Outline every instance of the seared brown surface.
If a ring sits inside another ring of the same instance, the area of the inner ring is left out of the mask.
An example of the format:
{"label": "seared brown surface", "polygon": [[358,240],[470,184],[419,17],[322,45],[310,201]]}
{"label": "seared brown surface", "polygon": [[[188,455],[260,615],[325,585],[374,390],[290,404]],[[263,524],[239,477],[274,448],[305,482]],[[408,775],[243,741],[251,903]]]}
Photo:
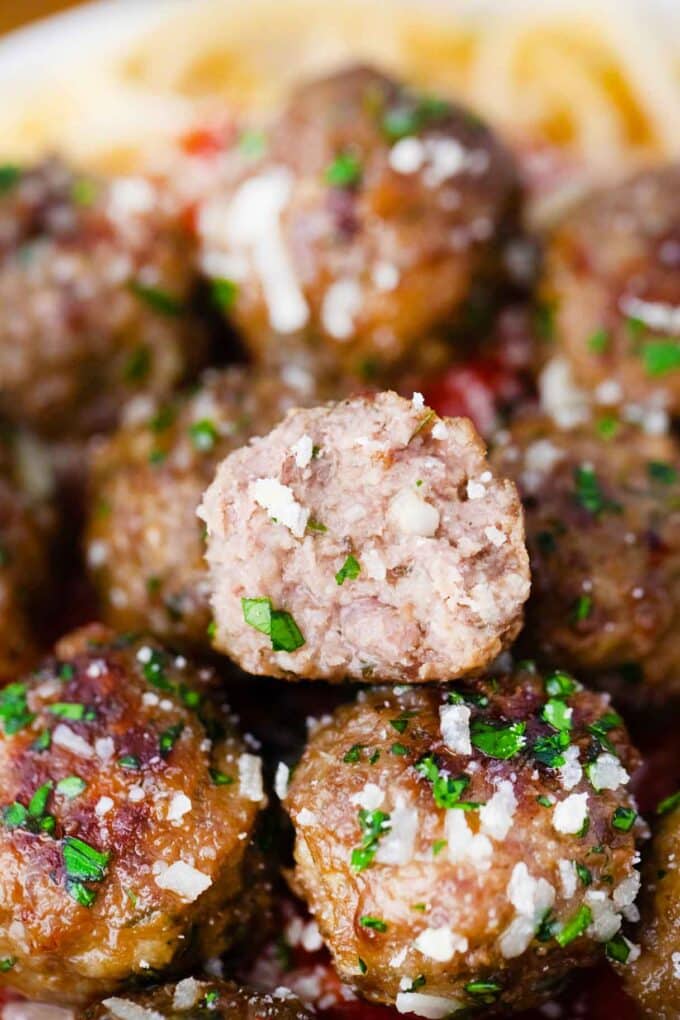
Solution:
{"label": "seared brown surface", "polygon": [[[439,419],[418,394],[410,402],[390,392],[292,412],[270,434],[231,454],[220,466],[200,510],[208,528],[207,555],[210,566],[216,628],[214,644],[251,673],[313,679],[418,682],[467,675],[486,666],[518,633],[529,586],[521,507],[513,484],[490,473],[482,442],[468,419]],[[268,602],[273,615],[271,634],[251,616]],[[282,612],[291,632],[279,641],[274,630]]]}
{"label": "seared brown surface", "polygon": [[619,186],[591,194],[577,210],[572,210],[555,234],[548,251],[544,299],[554,304],[556,345],[570,359],[578,384],[593,390],[602,382],[618,385],[622,400],[661,403],[676,415],[680,410],[680,323],[677,312],[680,301],[680,164],[648,171]]}
{"label": "seared brown surface", "polygon": [[314,394],[294,388],[274,376],[256,375],[240,367],[206,373],[197,389],[180,399],[151,407],[141,422],[127,424],[96,449],[90,477],[90,513],[85,537],[87,562],[100,593],[104,617],[114,626],[123,629],[145,629],[176,642],[209,648],[208,628],[211,618],[207,569],[204,559],[204,527],[195,512],[219,462],[231,451],[274,426],[290,407],[314,401]]}
{"label": "seared brown surface", "polygon": [[[238,287],[232,315],[257,359],[278,363],[294,357],[318,371],[342,369],[364,378],[383,378],[397,363],[423,367],[441,363],[446,351],[442,333],[454,326],[466,325],[466,303],[478,304],[486,284],[503,276],[503,245],[516,228],[518,181],[512,157],[476,115],[434,97],[419,95],[370,68],[356,66],[298,88],[284,112],[263,137],[247,134],[225,158],[225,183],[200,209],[198,223],[202,266],[209,276],[232,276]],[[257,256],[258,242],[267,256]]]}
{"label": "seared brown surface", "polygon": [[[593,963],[620,928],[622,913],[637,892],[634,811],[620,829],[619,810],[632,808],[626,775],[639,760],[606,696],[587,692],[565,674],[540,676],[528,665],[513,673],[465,687],[432,687],[368,690],[317,727],[292,778],[285,804],[296,828],[295,884],[308,901],[342,978],[369,998],[416,1010],[423,994],[442,1016],[457,1008],[490,1002],[503,1009],[528,1007],[546,997],[572,968]],[[566,710],[560,731],[553,722]]]}
{"label": "seared brown surface", "polygon": [[152,1015],[167,1020],[179,1020],[204,1016],[213,1017],[217,1020],[304,1020],[312,1015],[295,996],[283,989],[273,994],[260,993],[221,981],[197,980],[193,978],[187,978],[178,983],[160,986],[146,991],[108,999],[77,1014],[78,1020],[129,1020],[134,1009],[153,1011]]}
{"label": "seared brown surface", "polygon": [[640,902],[642,917],[638,938],[641,951],[639,957],[623,969],[627,991],[636,999],[644,1016],[656,1020],[675,1020],[680,1014],[680,896],[680,806],[676,795],[675,807],[660,819],[643,873],[643,894]]}
{"label": "seared brown surface", "polygon": [[1,691],[0,768],[4,824],[0,830],[0,956],[11,965],[0,969],[0,984],[52,1002],[81,1002],[113,991],[132,976],[148,977],[178,962],[218,955],[242,934],[254,907],[262,907],[251,840],[263,794],[248,770],[257,771],[257,759],[247,755],[215,688],[211,671],[198,670],[152,643],[115,637],[105,628],[92,627],[66,637],[36,674]]}
{"label": "seared brown surface", "polygon": [[549,664],[565,665],[608,684],[618,695],[642,705],[676,698],[680,692],[678,665],[680,653],[680,454],[674,436],[645,436],[640,430],[614,423],[614,434],[602,433],[602,423],[571,431],[561,431],[543,418],[519,422],[493,454],[495,468],[516,480],[525,506],[527,537],[532,569],[532,589],[523,641]]}
{"label": "seared brown surface", "polygon": [[200,358],[202,346],[198,332],[190,325],[186,306],[193,280],[188,240],[165,199],[148,180],[124,179],[108,182],[76,174],[55,159],[10,176],[0,192],[0,303],[4,312],[0,324],[0,413],[56,437],[82,435],[110,427],[118,418],[123,400],[141,392],[166,395]]}

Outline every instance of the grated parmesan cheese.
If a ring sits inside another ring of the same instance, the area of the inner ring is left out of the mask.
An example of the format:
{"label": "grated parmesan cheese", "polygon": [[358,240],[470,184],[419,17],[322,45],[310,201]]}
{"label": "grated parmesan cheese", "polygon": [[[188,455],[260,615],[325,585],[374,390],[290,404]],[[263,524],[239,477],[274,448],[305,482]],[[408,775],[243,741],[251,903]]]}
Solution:
{"label": "grated parmesan cheese", "polygon": [[297,502],[291,488],[281,483],[273,477],[257,479],[252,486],[252,490],[254,501],[279,523],[287,527],[296,537],[301,538],[305,532],[310,512]]}
{"label": "grated parmesan cheese", "polygon": [[156,875],[155,882],[159,888],[172,892],[188,902],[193,902],[212,885],[212,878],[180,859]]}

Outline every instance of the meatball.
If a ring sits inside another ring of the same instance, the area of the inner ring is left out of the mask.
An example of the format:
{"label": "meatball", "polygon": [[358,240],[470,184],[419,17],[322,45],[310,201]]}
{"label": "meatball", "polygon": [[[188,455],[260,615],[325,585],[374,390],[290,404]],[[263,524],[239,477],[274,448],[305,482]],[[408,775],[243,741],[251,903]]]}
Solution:
{"label": "meatball", "polygon": [[467,419],[439,419],[417,393],[410,402],[390,392],[290,413],[275,430],[225,458],[205,495],[200,512],[208,526],[207,555],[211,570],[216,645],[251,673],[288,677],[414,682],[461,676],[483,667],[517,636],[530,583],[521,509],[514,485],[491,475],[482,442]]}
{"label": "meatball", "polygon": [[382,379],[399,365],[431,366],[446,360],[445,332],[457,325],[469,325],[468,305],[482,305],[481,290],[502,275],[503,247],[516,232],[519,189],[515,166],[509,153],[475,115],[438,98],[418,94],[369,67],[354,67],[298,88],[278,120],[261,136],[249,131],[225,158],[225,178],[219,191],[204,200],[197,216],[201,265],[207,276],[231,282],[229,313],[255,358],[280,363],[294,357],[319,371],[346,371],[355,376]]}
{"label": "meatball", "polygon": [[52,504],[52,474],[42,449],[32,437],[0,427],[0,687],[36,658],[36,638],[35,615],[44,608],[45,594],[50,585],[51,575],[49,546],[55,527],[55,516]]}
{"label": "meatball", "polygon": [[627,990],[636,1000],[642,1011],[642,1015],[657,1020],[675,1020],[680,1014],[680,975],[678,965],[680,946],[680,872],[678,865],[680,850],[680,794],[674,794],[659,805],[660,823],[654,838],[644,872],[646,880],[643,887],[640,947],[633,950],[628,942],[621,943],[614,958],[621,964]]}
{"label": "meatball", "polygon": [[602,385],[625,401],[660,404],[676,415],[680,408],[680,164],[645,172],[618,186],[592,195],[568,215],[549,245],[544,285],[545,299],[554,305],[556,342],[570,363],[577,382],[590,390]]}
{"label": "meatball", "polygon": [[171,656],[156,644],[120,637],[96,624],[59,641],[55,653],[30,679],[16,681],[0,692],[0,770],[3,798],[0,857],[0,984],[36,998],[63,1003],[85,1002],[97,995],[109,994],[128,978],[153,975],[171,966],[220,954],[245,932],[256,909],[263,912],[268,894],[260,860],[252,842],[256,819],[264,799],[259,758],[245,751],[226,710],[210,698],[211,671],[193,669],[184,658]]}
{"label": "meatball", "polygon": [[521,1009],[541,1001],[571,969],[595,962],[621,925],[621,912],[633,902],[640,880],[634,868],[636,807],[626,785],[637,757],[606,695],[587,692],[569,673],[557,672],[541,677],[529,661],[508,675],[483,679],[462,687],[373,688],[316,728],[290,782],[285,804],[296,830],[294,883],[307,899],[340,974],[365,996],[429,1018],[443,1017],[463,1008],[494,1004],[497,1010]]}
{"label": "meatball", "polygon": [[548,663],[566,666],[607,683],[622,697],[646,703],[680,695],[677,665],[680,655],[680,452],[672,436],[647,436],[606,416],[596,425],[563,432],[539,417],[518,423],[492,457],[496,469],[515,478],[524,501],[533,590],[527,609],[526,641]]}
{"label": "meatball", "polygon": [[110,427],[117,418],[122,400],[143,390],[158,394],[167,393],[201,355],[200,337],[189,323],[185,305],[193,279],[188,243],[164,197],[147,179],[123,178],[109,182],[76,174],[55,160],[8,175],[0,196],[0,380],[0,412],[53,437],[79,436]]}
{"label": "meatball", "polygon": [[270,430],[291,406],[313,402],[314,394],[269,376],[253,374],[240,368],[206,372],[199,389],[153,410],[142,420],[126,424],[95,451],[90,478],[90,509],[86,535],[87,558],[91,574],[100,593],[105,620],[118,629],[146,629],[173,642],[201,647],[209,644],[207,633],[211,618],[207,569],[204,559],[203,526],[196,515],[197,507],[218,463],[232,450],[245,443],[250,436]]}
{"label": "meatball", "polygon": [[75,1020],[131,1020],[135,1017],[152,1017],[156,1020],[178,1020],[206,1015],[219,1020],[304,1020],[313,1016],[293,994],[283,987],[272,994],[261,993],[240,987],[232,983],[187,978],[176,984],[168,984],[145,991],[109,998],[80,1012]]}

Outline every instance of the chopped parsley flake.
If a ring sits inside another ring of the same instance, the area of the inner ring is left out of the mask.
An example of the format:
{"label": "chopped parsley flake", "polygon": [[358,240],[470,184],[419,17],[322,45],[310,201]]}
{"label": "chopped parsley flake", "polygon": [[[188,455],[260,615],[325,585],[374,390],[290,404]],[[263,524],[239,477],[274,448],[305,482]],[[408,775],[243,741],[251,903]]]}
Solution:
{"label": "chopped parsley flake", "polygon": [[266,135],[263,131],[254,129],[247,129],[242,132],[238,140],[238,148],[242,155],[250,159],[256,159],[261,157],[266,152],[267,146],[267,140]]}
{"label": "chopped parsley flake", "polygon": [[367,965],[363,959],[359,956],[357,959],[359,971],[362,975],[366,974],[368,969]]}
{"label": "chopped parsley flake", "polygon": [[593,606],[593,600],[591,596],[583,594],[578,597],[571,610],[571,620],[575,623],[579,623],[588,619],[591,614]]}
{"label": "chopped parsley flake", "polygon": [[576,692],[579,688],[578,682],[568,673],[564,671],[554,671],[545,678],[544,686],[547,694],[551,697],[567,697]]}
{"label": "chopped parsley flake", "polygon": [[119,766],[125,769],[133,771],[139,770],[141,767],[139,759],[133,755],[123,755],[118,761]]}
{"label": "chopped parsley flake", "polygon": [[0,194],[6,193],[14,187],[19,181],[21,177],[21,171],[19,167],[13,164],[6,163],[0,165]]}
{"label": "chopped parsley flake", "polygon": [[547,795],[538,795],[536,798],[537,803],[542,806],[546,808],[551,808],[553,803]]}
{"label": "chopped parsley flake", "polygon": [[587,343],[588,348],[592,353],[599,354],[603,354],[606,350],[609,344],[610,336],[607,330],[603,328],[597,330],[588,338]]}
{"label": "chopped parsley flake", "polygon": [[69,880],[66,884],[67,892],[79,905],[90,908],[96,899],[96,892],[85,886],[82,882]]}
{"label": "chopped parsley flake", "polygon": [[603,492],[595,470],[587,465],[579,465],[574,470],[575,494],[577,502],[590,513],[596,516],[605,511],[620,512],[620,505],[606,498]]}
{"label": "chopped parsley flake", "polygon": [[622,726],[623,722],[621,718],[617,713],[611,711],[606,713],[593,723],[587,726],[588,731],[594,739],[598,750],[603,750],[616,755],[616,748],[609,739],[607,734],[612,730]]}
{"label": "chopped parsley flake", "polygon": [[630,946],[622,935],[618,934],[606,943],[605,950],[606,956],[613,961],[623,964],[627,963],[630,953]]}
{"label": "chopped parsley flake", "polygon": [[25,683],[14,682],[0,690],[0,720],[2,720],[4,732],[8,736],[13,735],[25,728],[34,720],[35,716],[28,710],[27,699],[27,687]]}
{"label": "chopped parsley flake", "polygon": [[429,95],[419,97],[405,97],[404,101],[392,106],[385,111],[382,118],[382,129],[387,138],[391,141],[396,141],[407,136],[416,134],[430,124],[443,120],[451,111],[450,105],[444,100]]}
{"label": "chopped parsley flake", "polygon": [[209,419],[205,418],[192,424],[189,429],[189,434],[195,449],[201,452],[208,452],[213,449],[218,439],[218,433],[214,423]]}
{"label": "chopped parsley flake", "polygon": [[70,721],[81,721],[87,718],[87,709],[85,705],[81,703],[61,702],[57,702],[48,706],[48,711],[52,714]]}
{"label": "chopped parsley flake", "polygon": [[180,722],[166,729],[161,735],[159,741],[159,749],[162,757],[167,757],[173,748],[176,742],[179,738],[184,729],[184,724]]}
{"label": "chopped parsley flake", "polygon": [[474,720],[470,728],[471,742],[473,746],[491,758],[506,760],[516,755],[524,746],[526,742],[525,732],[526,728],[526,722],[517,722],[498,726],[479,720]]}
{"label": "chopped parsley flake", "polygon": [[438,856],[439,853],[446,847],[447,843],[447,839],[440,839],[433,842],[432,847],[432,852],[433,856]]}
{"label": "chopped parsley flake", "polygon": [[14,802],[4,808],[2,813],[3,823],[7,829],[12,829],[17,828],[25,824],[29,817],[26,807],[18,802]]}
{"label": "chopped parsley flake", "polygon": [[632,828],[637,818],[637,813],[633,808],[617,807],[612,816],[612,827],[623,832],[629,832]]}
{"label": "chopped parsley flake", "polygon": [[561,732],[571,730],[572,726],[572,709],[568,707],[562,699],[558,698],[550,698],[543,707],[540,717],[554,729]]}
{"label": "chopped parsley flake", "polygon": [[398,717],[389,720],[390,725],[394,730],[400,734],[404,733],[408,727],[410,719],[416,716],[418,712],[411,710],[403,710]]}
{"label": "chopped parsley flake", "polygon": [[309,518],[307,525],[307,530],[312,532],[319,533],[326,533],[328,530],[326,526],[322,523],[318,521],[313,518]]}
{"label": "chopped parsley flake", "polygon": [[336,582],[339,586],[343,585],[345,580],[354,580],[359,576],[360,570],[360,564],[353,555],[349,555],[338,572],[335,575]]}
{"label": "chopped parsley flake", "polygon": [[7,972],[11,970],[15,965],[17,961],[15,957],[7,957],[3,958],[0,958],[0,972]]}
{"label": "chopped parsley flake", "polygon": [[140,346],[131,352],[123,368],[123,377],[126,382],[138,382],[144,380],[149,374],[151,366],[151,356],[147,347]]}
{"label": "chopped parsley flake", "polygon": [[408,748],[403,744],[399,742],[395,742],[390,749],[391,753],[396,756],[404,756],[408,754]]}
{"label": "chopped parsley flake", "polygon": [[598,434],[602,439],[607,440],[614,438],[620,430],[620,420],[613,414],[603,414],[598,419],[595,426]]}
{"label": "chopped parsley flake", "polygon": [[325,182],[332,187],[347,189],[355,187],[360,182],[362,174],[361,162],[353,152],[344,152],[338,154],[328,166],[325,171],[324,176]]}
{"label": "chopped parsley flake", "polygon": [[226,785],[230,785],[234,783],[234,779],[231,775],[226,774],[219,770],[211,768],[209,771],[213,783],[218,786]]}
{"label": "chopped parsley flake", "polygon": [[675,339],[660,339],[651,339],[646,342],[642,350],[642,357],[644,369],[647,376],[653,378],[662,377],[680,369],[680,342]]}
{"label": "chopped parsley flake", "polygon": [[40,752],[49,750],[51,746],[51,734],[49,730],[43,730],[33,743],[30,749]]}
{"label": "chopped parsley flake", "polygon": [[177,316],[181,314],[183,310],[183,305],[179,300],[167,292],[157,287],[144,284],[137,280],[133,280],[130,284],[131,291],[154,311],[167,316]]}
{"label": "chopped parsley flake", "polygon": [[69,836],[65,838],[62,847],[62,854],[65,868],[68,879],[75,881],[101,882],[105,878],[110,857],[110,852],[100,852],[81,839]]}
{"label": "chopped parsley flake", "polygon": [[578,876],[582,884],[587,887],[592,884],[592,875],[589,869],[580,863],[575,861],[575,868]]}
{"label": "chopped parsley flake", "polygon": [[585,932],[592,920],[592,912],[588,906],[582,905],[573,917],[565,923],[561,930],[555,934],[555,939],[559,945],[563,948],[568,945]]}
{"label": "chopped parsley flake", "polygon": [[350,861],[352,869],[357,872],[362,871],[372,863],[378,848],[378,844],[381,837],[390,830],[390,814],[377,810],[371,811],[361,808],[358,813],[359,823],[362,833],[362,838],[360,846],[352,850]]}
{"label": "chopped parsley flake", "polygon": [[664,815],[675,811],[680,805],[680,790],[663,799],[657,804],[656,811],[656,815]]}
{"label": "chopped parsley flake", "polygon": [[74,798],[84,791],[87,785],[83,779],[77,776],[74,775],[64,778],[59,781],[56,786],[56,792],[70,799]]}
{"label": "chopped parsley flake", "polygon": [[360,761],[360,756],[364,746],[360,744],[354,744],[346,753],[343,758],[343,763],[356,763]]}
{"label": "chopped parsley flake", "polygon": [[28,814],[35,819],[40,819],[45,813],[47,805],[53,786],[52,780],[43,784],[35,791],[30,800],[28,806]]}
{"label": "chopped parsley flake", "polygon": [[387,931],[388,926],[386,922],[376,917],[369,915],[362,915],[360,918],[360,922],[361,926],[378,932],[383,933]]}
{"label": "chopped parsley flake", "polygon": [[535,759],[541,763],[552,768],[557,768],[565,764],[564,750],[569,746],[570,742],[568,732],[562,730],[550,735],[537,738],[532,747],[532,754]]}
{"label": "chopped parsley flake", "polygon": [[668,485],[675,484],[678,480],[678,472],[672,465],[661,461],[652,461],[647,464],[647,470],[649,477],[652,481]]}
{"label": "chopped parsley flake", "polygon": [[292,615],[284,610],[273,610],[270,598],[241,598],[244,621],[250,626],[269,637],[274,651],[280,651],[293,652],[305,644],[304,638]]}
{"label": "chopped parsley flake", "polygon": [[432,791],[436,806],[440,808],[447,809],[476,810],[480,805],[476,802],[461,801],[461,796],[470,784],[470,777],[466,775],[461,775],[455,778],[441,773],[432,755],[428,755],[420,760],[415,767],[419,773],[432,783]]}
{"label": "chopped parsley flake", "polygon": [[229,312],[234,306],[238,296],[238,287],[235,282],[227,278],[216,278],[211,281],[210,292],[212,301],[219,310],[223,312]]}
{"label": "chopped parsley flake", "polygon": [[426,980],[425,976],[421,974],[416,977],[411,983],[409,987],[405,990],[410,993],[416,992],[426,984]]}
{"label": "chopped parsley flake", "polygon": [[465,986],[466,993],[482,1004],[489,1005],[494,1003],[502,990],[501,985],[496,982],[479,980],[468,982]]}

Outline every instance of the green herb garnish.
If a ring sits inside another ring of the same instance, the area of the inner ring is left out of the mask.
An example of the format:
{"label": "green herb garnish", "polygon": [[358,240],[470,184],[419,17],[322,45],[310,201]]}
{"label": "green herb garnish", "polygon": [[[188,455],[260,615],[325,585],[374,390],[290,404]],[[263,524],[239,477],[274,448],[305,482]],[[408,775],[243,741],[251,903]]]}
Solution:
{"label": "green herb garnish", "polygon": [[339,571],[335,575],[336,582],[339,586],[343,585],[345,580],[354,580],[359,576],[360,570],[360,564],[353,555],[348,555]]}
{"label": "green herb garnish", "polygon": [[64,778],[59,781],[56,786],[56,792],[72,800],[86,789],[87,783],[80,777],[73,775]]}
{"label": "green herb garnish", "polygon": [[137,280],[133,280],[130,284],[131,291],[154,311],[167,316],[177,316],[181,314],[183,310],[183,304],[176,298],[167,292],[157,287],[145,284]]}
{"label": "green herb garnish", "polygon": [[350,152],[344,152],[337,155],[325,170],[324,177],[326,183],[332,187],[347,189],[355,187],[361,181],[362,169],[361,163],[356,155]]}
{"label": "green herb garnish", "polygon": [[293,652],[305,644],[304,638],[298,626],[290,613],[284,610],[273,610],[270,598],[241,598],[244,621],[250,626],[269,637],[274,651],[280,651]]}
{"label": "green herb garnish", "polygon": [[370,811],[362,808],[358,812],[359,822],[362,833],[362,838],[360,846],[352,850],[350,861],[352,869],[357,872],[362,871],[372,863],[377,851],[380,838],[390,830],[390,815],[379,810]]}
{"label": "green herb garnish", "polygon": [[569,920],[565,924],[555,935],[555,939],[559,945],[563,948],[568,945],[585,932],[592,920],[592,913],[589,907],[582,905],[574,916]]}
{"label": "green herb garnish", "polygon": [[505,725],[495,725],[479,720],[474,720],[470,728],[471,742],[473,746],[488,756],[500,760],[506,760],[516,755],[525,746],[526,740],[525,734],[526,722],[516,722]]}

